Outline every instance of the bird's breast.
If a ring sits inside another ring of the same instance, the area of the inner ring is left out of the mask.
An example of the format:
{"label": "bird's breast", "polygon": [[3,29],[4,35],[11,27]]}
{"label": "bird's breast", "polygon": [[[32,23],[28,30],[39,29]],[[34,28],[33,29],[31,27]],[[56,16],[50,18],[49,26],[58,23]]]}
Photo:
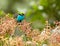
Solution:
{"label": "bird's breast", "polygon": [[24,16],[22,16],[18,15],[17,17],[17,21],[23,20],[24,18]]}

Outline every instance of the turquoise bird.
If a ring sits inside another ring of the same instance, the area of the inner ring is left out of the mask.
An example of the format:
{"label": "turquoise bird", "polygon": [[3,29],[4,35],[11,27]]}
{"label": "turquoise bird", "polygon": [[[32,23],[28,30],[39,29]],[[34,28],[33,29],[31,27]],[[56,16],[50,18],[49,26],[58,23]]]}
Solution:
{"label": "turquoise bird", "polygon": [[24,14],[18,14],[16,19],[17,21],[18,22],[19,22],[23,21],[25,17]]}

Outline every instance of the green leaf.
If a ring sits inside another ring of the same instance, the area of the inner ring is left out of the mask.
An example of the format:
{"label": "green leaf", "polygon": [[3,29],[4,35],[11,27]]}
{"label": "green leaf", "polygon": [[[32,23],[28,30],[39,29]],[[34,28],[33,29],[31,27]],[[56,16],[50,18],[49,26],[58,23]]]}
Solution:
{"label": "green leaf", "polygon": [[40,0],[40,5],[44,6],[48,6],[48,0]]}

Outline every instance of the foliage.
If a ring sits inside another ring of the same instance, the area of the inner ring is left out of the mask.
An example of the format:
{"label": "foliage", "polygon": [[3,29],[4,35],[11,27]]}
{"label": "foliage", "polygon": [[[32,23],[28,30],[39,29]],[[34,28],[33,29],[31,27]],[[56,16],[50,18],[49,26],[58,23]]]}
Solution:
{"label": "foliage", "polygon": [[[0,0],[0,46],[60,46],[60,0]],[[17,14],[21,13],[21,12],[25,14],[25,20],[20,23],[17,23],[15,19],[15,14]],[[53,22],[56,20],[59,20],[57,22]]]}
{"label": "foliage", "polygon": [[[0,46],[45,46],[46,45],[46,46],[60,46],[60,22],[55,22],[56,26],[53,28],[50,26],[50,24],[48,23],[48,21],[46,21],[46,23],[45,23],[45,28],[40,32],[40,30],[39,29],[34,29],[31,27],[31,25],[30,25],[31,23],[26,21],[25,19],[25,20],[19,23],[17,23],[16,20],[13,17],[12,18],[10,16],[8,16],[9,14],[6,16],[3,17],[3,18],[1,18],[2,20],[0,20],[2,23],[0,24]],[[5,18],[4,20],[3,18]],[[2,22],[3,21],[3,22]],[[57,23],[57,24],[56,24]],[[55,41],[55,42],[54,42]]]}

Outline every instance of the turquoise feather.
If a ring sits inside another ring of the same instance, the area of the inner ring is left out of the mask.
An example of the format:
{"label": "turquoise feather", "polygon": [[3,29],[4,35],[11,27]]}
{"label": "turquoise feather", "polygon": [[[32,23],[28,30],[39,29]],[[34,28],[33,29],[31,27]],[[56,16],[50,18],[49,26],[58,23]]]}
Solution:
{"label": "turquoise feather", "polygon": [[22,22],[20,21],[24,20],[24,15],[18,15],[16,20],[18,21],[16,22]]}

